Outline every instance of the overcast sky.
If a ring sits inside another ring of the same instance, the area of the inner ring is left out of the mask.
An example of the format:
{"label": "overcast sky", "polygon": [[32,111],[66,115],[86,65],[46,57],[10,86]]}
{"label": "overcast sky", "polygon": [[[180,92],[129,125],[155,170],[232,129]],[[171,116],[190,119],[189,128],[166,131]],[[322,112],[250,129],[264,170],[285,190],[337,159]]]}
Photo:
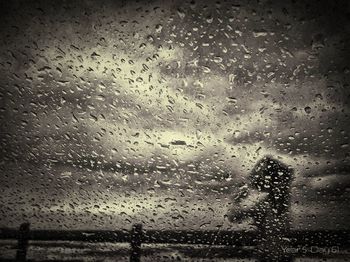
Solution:
{"label": "overcast sky", "polygon": [[[134,186],[150,182],[158,185],[217,189],[226,185],[233,189],[242,182],[256,162],[268,153],[296,169],[295,183],[308,183],[316,188],[328,186],[348,191],[349,153],[349,118],[350,40],[349,5],[341,1],[336,5],[331,1],[273,4],[269,1],[226,1],[138,1],[38,1],[13,1],[2,4],[0,52],[1,166],[7,174],[14,164],[25,174],[28,165],[51,167],[57,165],[67,167],[55,175],[70,174],[71,168],[78,167],[82,170],[94,170],[122,174],[122,181],[131,181]],[[14,176],[1,178],[13,188],[20,178]],[[320,180],[306,180],[310,177],[328,177]]]}

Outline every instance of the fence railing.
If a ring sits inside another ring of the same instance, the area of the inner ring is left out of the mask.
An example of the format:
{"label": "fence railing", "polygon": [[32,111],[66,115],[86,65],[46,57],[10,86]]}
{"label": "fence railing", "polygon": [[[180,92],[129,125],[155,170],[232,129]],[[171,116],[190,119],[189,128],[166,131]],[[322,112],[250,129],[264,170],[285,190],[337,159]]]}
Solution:
{"label": "fence railing", "polygon": [[[101,242],[130,243],[131,248],[130,253],[130,262],[136,262],[141,261],[142,248],[142,244],[186,244],[190,245],[195,244],[210,245],[233,246],[237,247],[250,246],[259,246],[260,242],[258,232],[250,231],[223,231],[209,230],[205,231],[199,230],[150,230],[152,229],[143,230],[140,224],[134,225],[130,231],[123,230],[111,231],[77,230],[30,230],[29,224],[25,223],[20,226],[19,230],[13,229],[0,229],[0,239],[17,239],[18,243],[16,257],[16,261],[26,261],[28,245],[30,240],[37,241],[64,241]],[[288,245],[285,252],[283,252],[273,259],[263,252],[254,252],[245,254],[246,257],[255,257],[262,261],[292,261],[293,257],[300,255],[307,255],[307,249],[303,248],[296,252],[298,247],[337,247],[337,249],[345,249],[349,247],[350,231],[318,231],[290,230],[284,237]],[[293,248],[293,253],[289,253],[290,249]],[[310,248],[308,253],[313,253]]]}

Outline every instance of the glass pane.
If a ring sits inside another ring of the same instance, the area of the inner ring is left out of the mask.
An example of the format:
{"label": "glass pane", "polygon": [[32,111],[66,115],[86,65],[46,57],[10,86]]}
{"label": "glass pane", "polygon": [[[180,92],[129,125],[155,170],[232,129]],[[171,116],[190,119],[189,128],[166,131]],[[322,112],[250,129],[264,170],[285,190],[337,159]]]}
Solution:
{"label": "glass pane", "polygon": [[[143,243],[142,248],[142,261],[247,261],[256,259],[257,245],[272,252],[265,243],[273,243],[299,261],[317,261],[321,258],[346,259],[345,247],[338,243],[333,250],[309,249],[322,243],[307,237],[307,232],[331,230],[347,234],[349,227],[349,150],[350,10],[348,1],[122,1],[29,1],[1,1],[0,32],[0,169],[0,228],[18,229],[21,223],[30,222],[30,230],[117,230],[128,235],[133,225],[142,224],[143,233],[166,230],[184,233],[177,243]],[[130,247],[129,242],[113,243],[100,239],[104,243],[84,242],[59,242],[53,235],[50,244],[40,239],[30,242],[27,254],[28,259],[80,259],[93,261],[98,256],[104,261],[129,261]],[[2,239],[0,247],[0,260],[16,257],[16,239]],[[305,241],[309,257],[284,240],[290,229]],[[238,249],[222,239],[232,238],[232,231],[240,232],[244,247]],[[210,232],[214,235],[196,236],[193,232]],[[192,239],[196,245],[189,244],[184,238]],[[251,232],[261,234],[250,239]],[[197,239],[206,239],[206,246]]]}

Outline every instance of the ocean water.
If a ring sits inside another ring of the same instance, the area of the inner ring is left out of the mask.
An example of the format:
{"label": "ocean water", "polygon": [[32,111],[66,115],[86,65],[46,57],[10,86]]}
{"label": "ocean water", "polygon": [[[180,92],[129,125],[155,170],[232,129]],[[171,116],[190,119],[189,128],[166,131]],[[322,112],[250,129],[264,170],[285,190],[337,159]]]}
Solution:
{"label": "ocean water", "polygon": [[[78,242],[58,241],[46,242],[32,241],[28,249],[27,258],[36,261],[48,260],[59,261],[102,261],[106,262],[113,261],[129,261],[129,257],[130,251],[129,244],[125,243],[88,243]],[[142,245],[142,257],[141,261],[145,262],[160,261],[198,261],[207,262],[211,261],[234,262],[258,261],[257,259],[249,258],[249,253],[254,251],[251,247],[247,247],[243,248],[246,258],[239,254],[241,249],[236,249],[232,247],[197,245],[170,245],[162,244],[156,245],[152,244]],[[335,255],[329,254],[314,254],[310,257],[295,257],[294,261],[306,262],[323,261],[335,262],[350,261],[345,250],[344,250]],[[16,241],[0,241],[0,259],[11,259],[15,258],[16,252]]]}

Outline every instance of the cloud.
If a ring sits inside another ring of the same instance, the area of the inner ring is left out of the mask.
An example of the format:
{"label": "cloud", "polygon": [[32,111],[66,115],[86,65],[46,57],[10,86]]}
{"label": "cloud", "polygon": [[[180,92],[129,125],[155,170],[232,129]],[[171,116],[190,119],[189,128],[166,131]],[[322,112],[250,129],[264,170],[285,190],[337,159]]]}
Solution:
{"label": "cloud", "polygon": [[[340,57],[344,50],[338,51],[326,43],[336,43],[342,32],[330,34],[328,39],[305,35],[316,28],[324,30],[312,21],[287,25],[291,17],[283,15],[283,8],[272,9],[283,23],[277,23],[269,18],[264,21],[244,17],[255,17],[247,6],[234,7],[235,16],[220,13],[221,8],[213,7],[204,10],[191,7],[182,12],[178,1],[171,4],[154,1],[149,9],[132,2],[120,7],[110,3],[98,8],[89,1],[83,4],[84,13],[80,13],[74,4],[68,4],[67,13],[60,7],[57,12],[48,4],[26,25],[19,23],[18,30],[30,37],[11,36],[16,42],[2,58],[5,79],[5,106],[3,117],[7,122],[1,130],[8,130],[2,146],[3,155],[10,159],[22,159],[40,162],[56,161],[68,164],[98,162],[106,166],[128,166],[122,171],[131,172],[144,166],[163,173],[182,169],[189,172],[188,176],[198,180],[192,172],[206,172],[215,179],[214,173],[230,174],[237,179],[247,173],[257,160],[265,154],[279,155],[285,161],[292,164],[306,158],[309,162],[330,161],[335,158],[347,158],[348,129],[345,123],[348,119],[348,107],[345,101],[348,93],[345,88],[329,87],[330,79],[324,75],[327,59],[334,59],[338,70],[344,65]],[[346,76],[345,72],[331,72],[330,76],[339,80],[339,87]],[[11,91],[9,86],[17,86],[18,91]],[[265,7],[257,5],[257,10],[265,11]],[[297,10],[296,6],[290,9],[291,14]],[[21,44],[29,46],[22,49]],[[191,162],[196,168],[189,167]]]}

